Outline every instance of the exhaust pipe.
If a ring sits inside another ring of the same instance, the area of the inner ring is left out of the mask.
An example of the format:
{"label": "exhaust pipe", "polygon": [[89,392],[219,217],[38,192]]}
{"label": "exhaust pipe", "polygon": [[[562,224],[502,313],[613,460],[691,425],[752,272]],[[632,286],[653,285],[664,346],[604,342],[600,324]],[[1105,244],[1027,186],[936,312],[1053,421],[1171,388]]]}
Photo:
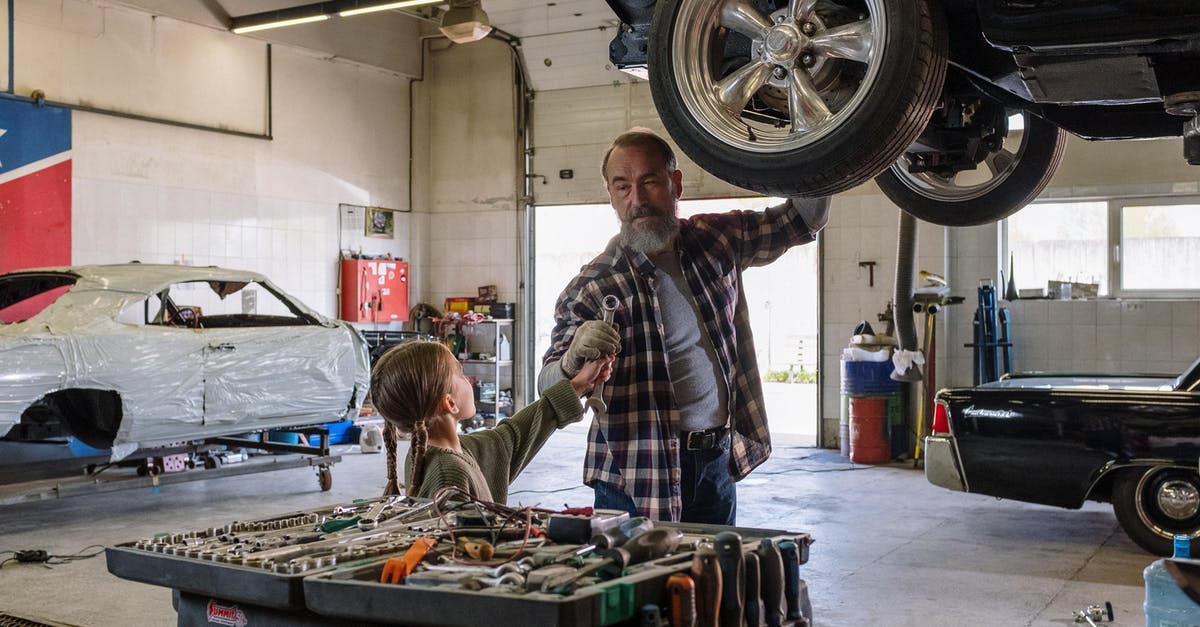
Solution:
{"label": "exhaust pipe", "polygon": [[921,381],[923,377],[918,364],[924,361],[918,350],[916,327],[914,317],[913,278],[916,271],[916,219],[906,212],[900,211],[897,247],[896,277],[894,284],[894,314],[899,347],[892,361],[898,365],[896,371],[892,373],[891,378],[898,381],[909,382]]}

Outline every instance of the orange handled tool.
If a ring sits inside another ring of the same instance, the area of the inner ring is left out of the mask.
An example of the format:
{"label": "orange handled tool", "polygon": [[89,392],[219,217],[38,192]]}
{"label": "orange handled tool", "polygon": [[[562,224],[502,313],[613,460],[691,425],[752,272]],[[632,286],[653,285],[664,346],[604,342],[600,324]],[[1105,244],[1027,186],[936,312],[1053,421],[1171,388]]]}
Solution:
{"label": "orange handled tool", "polygon": [[495,549],[490,543],[485,540],[477,540],[469,538],[460,538],[459,543],[470,558],[479,561],[490,561],[494,556]]}
{"label": "orange handled tool", "polygon": [[671,602],[671,627],[696,627],[696,595],[695,584],[692,578],[684,573],[676,573],[668,578],[666,583]]}
{"label": "orange handled tool", "polygon": [[416,539],[401,558],[389,558],[385,564],[380,579],[380,583],[402,584],[407,576],[412,573],[428,552],[437,542],[433,538],[422,537]]}
{"label": "orange handled tool", "polygon": [[702,548],[695,552],[690,572],[696,587],[696,614],[698,627],[718,627],[718,617],[723,585],[721,572],[716,552],[710,548]]}

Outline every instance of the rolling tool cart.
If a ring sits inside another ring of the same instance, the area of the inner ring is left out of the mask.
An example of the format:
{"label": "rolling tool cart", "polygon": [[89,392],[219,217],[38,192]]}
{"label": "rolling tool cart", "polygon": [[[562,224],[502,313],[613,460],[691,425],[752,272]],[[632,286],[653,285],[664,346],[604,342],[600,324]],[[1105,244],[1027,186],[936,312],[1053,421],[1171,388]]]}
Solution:
{"label": "rolling tool cart", "polygon": [[445,491],[431,500],[385,497],[199,530],[162,534],[107,549],[108,569],[118,577],[173,588],[179,624],[315,625],[347,620],[357,624],[454,625],[617,625],[664,619],[672,624],[710,624],[719,614],[756,616],[771,625],[810,625],[811,609],[799,567],[808,560],[809,534],[782,531],[650,522],[621,512],[581,508],[559,511],[517,509],[476,501],[458,491]]}

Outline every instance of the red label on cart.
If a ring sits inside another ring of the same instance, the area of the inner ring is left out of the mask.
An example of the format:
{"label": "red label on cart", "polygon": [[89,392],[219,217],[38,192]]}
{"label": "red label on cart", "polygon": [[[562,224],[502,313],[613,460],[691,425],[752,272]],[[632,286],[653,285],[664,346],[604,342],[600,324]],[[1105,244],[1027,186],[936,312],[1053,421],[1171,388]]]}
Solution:
{"label": "red label on cart", "polygon": [[209,623],[233,627],[245,627],[248,622],[246,616],[242,610],[236,605],[228,606],[218,604],[215,600],[209,600],[207,607],[207,619]]}

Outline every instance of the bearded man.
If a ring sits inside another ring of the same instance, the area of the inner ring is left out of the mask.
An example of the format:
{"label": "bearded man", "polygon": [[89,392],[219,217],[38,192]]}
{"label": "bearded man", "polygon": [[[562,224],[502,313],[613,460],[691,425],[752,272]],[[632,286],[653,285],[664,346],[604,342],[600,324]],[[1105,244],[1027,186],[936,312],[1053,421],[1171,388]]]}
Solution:
{"label": "bearded man", "polygon": [[[539,391],[577,372],[585,361],[618,352],[603,398],[608,409],[591,420],[583,481],[595,490],[595,507],[621,510],[659,520],[735,525],[736,515],[736,483],[770,456],[770,438],[742,281],[743,269],[773,262],[791,247],[812,242],[827,220],[830,199],[792,199],[763,211],[737,211],[678,218],[678,202],[682,194],[682,175],[670,144],[648,129],[634,128],[619,135],[606,152],[600,169],[621,229],[601,254],[583,267],[558,298],[550,348],[544,356]],[[620,300],[612,326],[602,321],[601,301],[610,294]]]}

